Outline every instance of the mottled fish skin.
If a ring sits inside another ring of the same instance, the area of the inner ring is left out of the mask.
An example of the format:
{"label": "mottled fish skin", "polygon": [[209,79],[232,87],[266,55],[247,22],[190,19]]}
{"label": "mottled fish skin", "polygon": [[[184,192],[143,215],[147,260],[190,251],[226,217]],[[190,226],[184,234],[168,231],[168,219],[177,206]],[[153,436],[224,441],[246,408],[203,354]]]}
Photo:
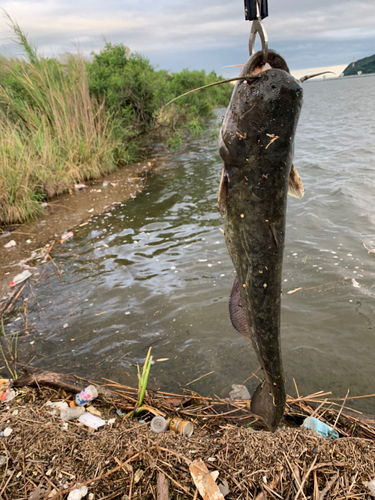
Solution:
{"label": "mottled fish skin", "polygon": [[[219,193],[219,210],[224,219],[224,230],[227,247],[236,271],[238,284],[234,283],[231,296],[230,313],[233,324],[242,333],[250,337],[264,374],[264,380],[253,394],[251,406],[252,412],[261,418],[272,432],[276,429],[284,412],[286,397],[280,345],[280,314],[282,266],[285,236],[286,208],[289,178],[292,165],[294,136],[302,104],[302,87],[291,75],[283,58],[270,50],[267,63],[272,67],[236,84],[220,131],[220,154],[225,163]],[[262,53],[258,51],[245,65],[240,76],[251,75],[261,65]]]}

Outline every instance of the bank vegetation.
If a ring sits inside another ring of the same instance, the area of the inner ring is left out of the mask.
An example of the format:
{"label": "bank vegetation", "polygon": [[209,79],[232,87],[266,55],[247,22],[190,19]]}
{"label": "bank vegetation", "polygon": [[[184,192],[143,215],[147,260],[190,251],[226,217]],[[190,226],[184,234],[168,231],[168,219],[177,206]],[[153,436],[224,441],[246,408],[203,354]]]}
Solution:
{"label": "bank vegetation", "polygon": [[16,42],[22,50],[22,58],[0,57],[0,224],[18,223],[36,216],[41,211],[41,203],[67,190],[74,184],[105,175],[121,166],[140,160],[145,150],[149,151],[153,143],[163,141],[171,150],[176,150],[190,137],[201,134],[215,107],[228,105],[231,90],[230,84],[221,85],[183,97],[165,108],[165,104],[175,97],[195,88],[221,80],[214,72],[182,70],[179,74],[155,69],[147,59],[121,44],[106,43],[103,49],[88,60],[78,53],[56,58],[42,57],[30,43],[18,24],[8,18]]}

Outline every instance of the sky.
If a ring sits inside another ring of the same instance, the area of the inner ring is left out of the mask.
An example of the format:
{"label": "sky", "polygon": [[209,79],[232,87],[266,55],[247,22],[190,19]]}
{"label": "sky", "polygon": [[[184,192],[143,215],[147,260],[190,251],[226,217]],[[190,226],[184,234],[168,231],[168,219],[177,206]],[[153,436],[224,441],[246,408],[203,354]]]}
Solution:
{"label": "sky", "polygon": [[[129,47],[132,52],[137,52],[148,58],[153,66],[173,72],[178,72],[184,68],[211,71],[228,78],[236,76],[240,68],[227,68],[228,65],[245,63],[248,57],[248,44],[251,22],[244,20],[244,0],[75,0],[2,0],[0,15],[0,53],[7,55],[17,55],[21,52],[11,39],[12,35],[4,11],[27,33],[29,42],[38,48],[39,54],[45,56],[57,56],[65,52],[76,52],[77,48],[86,55],[102,50],[105,42],[122,43]],[[375,54],[375,0],[268,0],[269,17],[264,20],[270,47],[280,53],[286,60],[294,75],[298,77],[316,70],[334,69],[337,77],[351,61]],[[257,39],[256,49],[261,47]]]}

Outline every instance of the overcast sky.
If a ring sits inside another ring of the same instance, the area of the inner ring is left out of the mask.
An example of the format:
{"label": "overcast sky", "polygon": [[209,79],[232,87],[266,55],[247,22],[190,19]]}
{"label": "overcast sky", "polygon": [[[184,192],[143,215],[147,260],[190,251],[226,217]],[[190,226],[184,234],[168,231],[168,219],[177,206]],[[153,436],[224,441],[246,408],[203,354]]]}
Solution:
{"label": "overcast sky", "polygon": [[[248,40],[251,23],[244,19],[244,0],[141,0],[2,0],[1,6],[20,26],[28,35],[29,41],[37,47],[40,54],[47,56],[75,51],[77,43],[83,53],[98,52],[104,45],[103,38],[112,43],[123,43],[131,49],[147,57],[154,66],[171,71],[179,71],[184,68],[212,70],[227,77],[238,75],[239,68],[222,68],[227,65],[244,63],[248,57]],[[375,53],[375,0],[268,0],[269,17],[264,20],[270,47],[283,55],[292,70],[301,70],[335,66],[339,71],[354,59],[366,57]],[[0,52],[6,55],[14,54],[16,49],[9,38],[11,34],[5,18],[0,16]]]}

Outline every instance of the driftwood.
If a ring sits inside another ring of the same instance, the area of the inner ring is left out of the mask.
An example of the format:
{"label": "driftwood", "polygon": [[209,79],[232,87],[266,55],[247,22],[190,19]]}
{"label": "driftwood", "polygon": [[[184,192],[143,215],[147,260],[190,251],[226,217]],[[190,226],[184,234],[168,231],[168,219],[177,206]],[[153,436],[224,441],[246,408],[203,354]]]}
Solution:
{"label": "driftwood", "polygon": [[62,389],[74,393],[79,393],[82,389],[82,382],[78,381],[72,376],[46,371],[38,373],[27,373],[18,379],[14,380],[13,386],[17,388],[25,386],[37,386],[41,385],[45,386],[61,388]]}

